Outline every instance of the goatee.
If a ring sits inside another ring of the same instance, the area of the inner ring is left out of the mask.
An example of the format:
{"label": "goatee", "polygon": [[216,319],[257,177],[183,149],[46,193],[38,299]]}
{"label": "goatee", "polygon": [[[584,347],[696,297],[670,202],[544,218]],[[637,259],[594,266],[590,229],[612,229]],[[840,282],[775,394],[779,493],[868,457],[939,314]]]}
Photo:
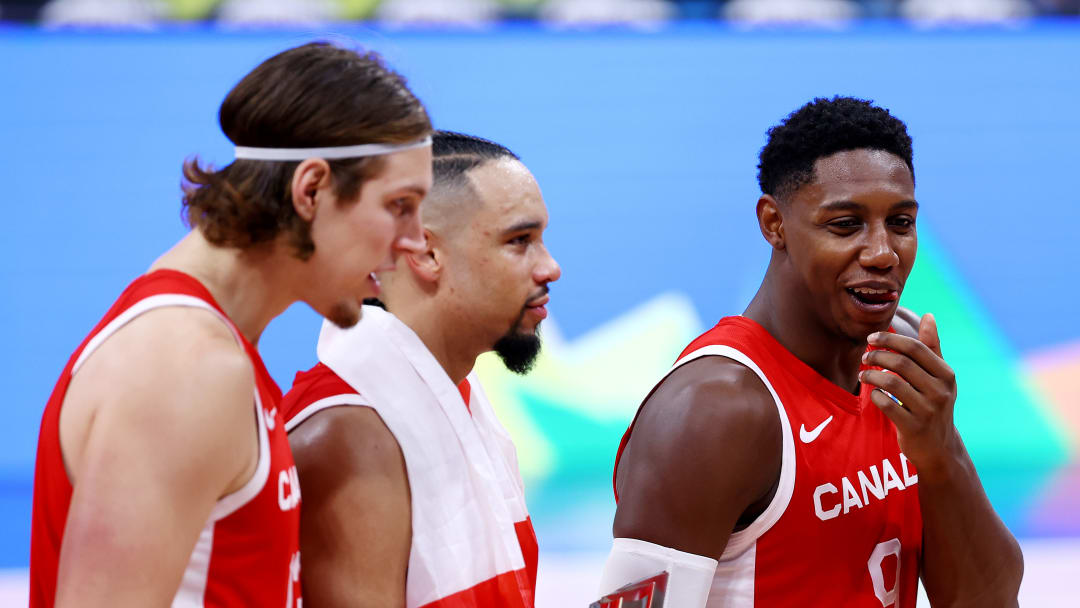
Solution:
{"label": "goatee", "polygon": [[500,358],[506,367],[512,372],[523,375],[531,371],[541,349],[541,343],[538,327],[533,334],[522,333],[516,326],[494,344],[493,350]]}

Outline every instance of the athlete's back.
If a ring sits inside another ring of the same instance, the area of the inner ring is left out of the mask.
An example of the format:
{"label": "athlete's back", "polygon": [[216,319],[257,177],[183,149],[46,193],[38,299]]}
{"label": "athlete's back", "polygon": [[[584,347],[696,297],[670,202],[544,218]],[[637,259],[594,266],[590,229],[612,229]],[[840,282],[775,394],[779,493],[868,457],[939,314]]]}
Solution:
{"label": "athlete's back", "polygon": [[[91,501],[95,510],[112,509],[110,520],[125,516],[125,509],[139,509],[129,517],[131,525],[157,521],[156,529],[145,530],[149,544],[169,542],[186,523],[184,516],[153,502],[168,495],[138,482],[146,468],[126,463],[125,475],[114,475],[120,468],[108,458],[122,457],[130,446],[101,446],[100,442],[114,441],[120,429],[142,429],[139,437],[128,437],[138,447],[157,443],[160,449],[145,456],[146,461],[168,457],[173,446],[188,443],[192,452],[177,454],[168,470],[184,492],[186,482],[214,487],[213,479],[200,475],[208,469],[200,459],[210,455],[237,455],[224,463],[219,493],[198,526],[202,529],[193,548],[171,547],[164,550],[161,561],[167,564],[171,557],[187,562],[170,596],[174,606],[212,606],[293,605],[299,597],[298,511],[299,495],[291,454],[277,406],[282,396],[250,343],[242,336],[200,282],[178,271],[160,270],[138,278],[126,290],[71,357],[43,413],[36,468],[31,547],[31,606],[52,606],[57,599],[57,578],[65,559],[79,558],[78,554],[99,551],[105,567],[124,567],[121,562],[111,562],[114,538],[64,538],[68,519],[85,515],[68,511],[83,475],[109,475],[119,478],[108,486],[126,494],[126,501]],[[181,377],[160,382],[161,398],[139,404],[138,422],[115,424],[117,417],[133,415],[121,404],[143,375],[160,379],[178,370],[142,369],[141,348],[159,351],[166,357],[182,344],[148,343],[157,330],[186,333],[193,342],[220,346],[224,352],[181,352],[178,359],[205,358],[223,365],[198,378]],[[176,421],[170,408],[179,384],[211,389],[220,384],[216,377],[239,371],[246,394],[218,411],[206,411],[196,402],[179,405],[195,420],[175,426],[155,426],[160,422]],[[130,574],[131,583],[109,591],[118,601],[148,593],[146,572],[163,564],[140,564]],[[203,440],[218,438],[215,423],[227,428],[238,427],[241,432],[221,438],[239,446],[221,451]],[[102,381],[115,382],[114,399],[98,390]],[[78,373],[92,367],[93,377],[71,388]],[[223,333],[232,344],[214,339]],[[161,323],[174,323],[180,327],[160,328]],[[147,520],[145,510],[157,507]],[[197,479],[185,478],[193,470]]]}
{"label": "athlete's back", "polygon": [[[715,572],[708,607],[819,605],[914,607],[916,599],[922,533],[915,468],[900,453],[893,424],[869,401],[867,387],[857,396],[831,383],[779,344],[764,328],[746,317],[728,317],[690,344],[681,355],[675,369],[705,356],[724,357],[750,369],[759,379],[774,403],[772,416],[778,416],[782,433],[779,481],[755,518],[730,535]],[[633,424],[621,444],[615,472],[632,436]],[[619,489],[625,494],[628,481],[623,478]]]}

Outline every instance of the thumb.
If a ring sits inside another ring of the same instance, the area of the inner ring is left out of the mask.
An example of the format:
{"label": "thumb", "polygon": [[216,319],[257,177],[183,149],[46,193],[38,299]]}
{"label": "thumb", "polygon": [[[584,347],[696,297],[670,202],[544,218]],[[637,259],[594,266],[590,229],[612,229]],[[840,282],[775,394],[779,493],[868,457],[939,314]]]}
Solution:
{"label": "thumb", "polygon": [[936,320],[930,312],[921,317],[918,332],[919,340],[932,350],[938,357],[943,357],[941,347]]}

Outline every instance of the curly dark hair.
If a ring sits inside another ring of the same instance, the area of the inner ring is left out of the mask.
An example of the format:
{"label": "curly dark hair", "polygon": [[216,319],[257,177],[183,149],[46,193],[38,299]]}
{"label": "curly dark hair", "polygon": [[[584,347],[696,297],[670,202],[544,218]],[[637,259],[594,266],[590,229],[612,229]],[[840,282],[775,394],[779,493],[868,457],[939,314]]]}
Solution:
{"label": "curly dark hair", "polygon": [[[220,107],[219,120],[224,134],[238,146],[301,148],[339,146],[372,143],[407,143],[431,134],[432,127],[424,106],[410,91],[402,77],[388,68],[376,52],[362,53],[318,41],[285,51],[265,60],[231,90]],[[306,259],[315,251],[309,224],[294,212],[290,185],[298,161],[237,160],[218,170],[201,167],[197,158],[184,162],[183,203],[187,221],[215,245],[244,249],[273,240],[283,233],[297,258]],[[364,181],[380,173],[385,159],[377,156],[329,161],[336,197],[345,202],[356,198]]]}
{"label": "curly dark hair", "polygon": [[762,192],[781,199],[814,180],[814,165],[817,160],[839,152],[858,149],[882,150],[895,155],[906,163],[914,178],[912,142],[904,123],[890,114],[888,110],[874,105],[872,101],[848,97],[836,96],[830,99],[817,98],[793,112],[781,123],[769,129],[767,143],[761,150],[758,167],[758,180]]}

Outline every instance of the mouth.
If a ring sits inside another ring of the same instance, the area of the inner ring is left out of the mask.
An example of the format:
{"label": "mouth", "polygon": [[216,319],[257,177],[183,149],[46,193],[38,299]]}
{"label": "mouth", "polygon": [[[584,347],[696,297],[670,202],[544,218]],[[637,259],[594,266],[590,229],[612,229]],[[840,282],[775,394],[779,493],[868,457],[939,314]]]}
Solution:
{"label": "mouth", "polygon": [[858,311],[871,314],[877,314],[889,311],[895,306],[899,298],[899,291],[889,286],[857,286],[846,288],[846,292]]}
{"label": "mouth", "polygon": [[546,307],[546,305],[550,300],[550,296],[545,293],[543,295],[527,302],[525,308],[526,312],[537,318],[537,322],[546,318],[548,314]]}

